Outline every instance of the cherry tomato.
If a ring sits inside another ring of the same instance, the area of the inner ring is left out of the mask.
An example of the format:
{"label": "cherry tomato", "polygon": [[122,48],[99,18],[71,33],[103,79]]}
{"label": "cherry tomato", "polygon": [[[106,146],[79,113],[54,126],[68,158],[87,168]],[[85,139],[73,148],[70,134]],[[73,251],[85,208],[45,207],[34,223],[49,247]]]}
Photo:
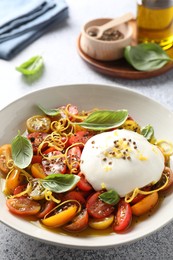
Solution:
{"label": "cherry tomato", "polygon": [[75,146],[69,149],[67,154],[68,158],[68,162],[71,167],[74,168],[78,169],[79,167],[80,160],[81,154],[81,150],[79,146]]}
{"label": "cherry tomato", "polygon": [[87,204],[86,203],[86,200],[85,199],[81,193],[82,192],[76,191],[72,190],[74,191],[70,191],[65,194],[63,198],[63,201],[68,200],[76,200],[82,204],[83,205]]}
{"label": "cherry tomato", "polygon": [[24,191],[24,189],[25,191],[27,186],[28,185],[25,184],[17,186],[14,190],[13,195],[16,195]]}
{"label": "cherry tomato", "polygon": [[40,155],[33,155],[32,159],[31,164],[37,163],[41,163],[42,161],[42,156]]}
{"label": "cherry tomato", "polygon": [[113,223],[114,219],[114,215],[112,214],[107,217],[100,219],[91,218],[89,221],[89,223],[88,223],[91,228],[101,230],[106,229]]}
{"label": "cherry tomato", "polygon": [[54,207],[55,209],[56,203],[54,201],[50,200],[51,201],[46,201],[46,202],[44,201],[43,205],[42,205],[40,210],[37,215],[37,217],[41,219],[45,217],[44,216],[50,212]]}
{"label": "cherry tomato", "polygon": [[168,182],[165,188],[164,188],[160,191],[164,191],[166,190],[173,185],[173,172],[169,167],[165,167],[165,168],[162,175],[161,179],[155,184],[156,189],[159,188],[164,185],[164,184],[166,180],[165,175],[164,177],[164,173],[168,178]]}
{"label": "cherry tomato", "polygon": [[9,175],[7,179],[6,177],[5,190],[5,191],[7,194],[11,194],[11,196],[14,192],[15,188],[21,184],[23,179],[20,173],[20,170],[18,169],[14,169]]}
{"label": "cherry tomato", "polygon": [[100,191],[95,193],[88,199],[86,206],[88,212],[90,216],[92,216],[94,218],[99,218],[97,219],[103,218],[108,216],[114,211],[114,207],[111,205],[106,203],[99,198],[99,196],[101,193]]}
{"label": "cherry tomato", "polygon": [[[86,130],[77,132],[70,137],[69,138],[69,145],[71,145],[77,143],[82,143],[84,144],[94,135],[88,131],[84,131]],[[80,148],[82,148],[85,146],[81,144],[80,146],[79,144]]]}
{"label": "cherry tomato", "polygon": [[127,203],[126,203],[123,199],[118,202],[118,209],[116,214],[115,219],[113,226],[113,230],[116,232],[121,232],[127,229],[129,226],[131,222],[132,218],[132,211],[130,205]]}
{"label": "cherry tomato", "polygon": [[[143,194],[139,194],[141,193],[137,194],[137,196],[132,200],[130,204],[133,205],[140,201],[145,197],[148,195]],[[147,186],[142,189],[144,191],[150,191],[151,190],[151,186]]]}
{"label": "cherry tomato", "polygon": [[49,117],[40,115],[36,115],[31,117],[26,121],[26,125],[27,129],[30,133],[34,132],[38,132],[47,133],[50,131],[51,123],[51,121]]}
{"label": "cherry tomato", "polygon": [[154,208],[158,201],[158,192],[154,192],[148,195],[140,201],[132,206],[131,208],[132,212],[132,214],[136,216],[140,216],[148,212]]}
{"label": "cherry tomato", "polygon": [[0,170],[2,173],[3,174],[7,175],[8,171],[9,173],[9,168],[7,166],[8,161],[11,159],[12,159],[11,152],[11,145],[9,144],[4,144],[6,145],[2,145],[0,148]]}
{"label": "cherry tomato", "polygon": [[86,209],[83,209],[80,213],[71,220],[71,222],[63,227],[64,230],[72,232],[78,232],[82,231],[87,227],[88,223],[88,213]]}
{"label": "cherry tomato", "polygon": [[36,215],[39,211],[41,207],[39,203],[35,201],[30,200],[29,198],[23,196],[18,198],[13,198],[7,199],[6,204],[9,210],[13,213],[17,215],[29,216],[30,215]]}
{"label": "cherry tomato", "polygon": [[92,190],[93,190],[93,188],[86,179],[83,173],[81,172],[77,175],[80,176],[80,179],[78,183],[77,182],[77,186],[80,190],[88,192]]}
{"label": "cherry tomato", "polygon": [[48,153],[46,158],[43,158],[42,163],[44,171],[47,175],[61,173],[63,174],[66,173],[67,167],[65,163],[64,164],[64,159],[62,153],[59,151],[53,151]]}
{"label": "cherry tomato", "polygon": [[60,207],[58,212],[55,212],[55,214],[47,217],[41,220],[43,224],[49,227],[59,227],[64,225],[73,219],[77,213],[79,206],[75,203],[67,203],[62,207]]}
{"label": "cherry tomato", "polygon": [[37,151],[39,146],[43,141],[45,138],[47,134],[39,132],[35,132],[28,134],[27,138],[31,141],[33,149],[33,153],[36,154],[37,154]]}
{"label": "cherry tomato", "polygon": [[42,164],[38,163],[35,163],[31,165],[31,172],[33,177],[38,178],[44,179],[47,175],[46,174],[43,169],[43,168]]}

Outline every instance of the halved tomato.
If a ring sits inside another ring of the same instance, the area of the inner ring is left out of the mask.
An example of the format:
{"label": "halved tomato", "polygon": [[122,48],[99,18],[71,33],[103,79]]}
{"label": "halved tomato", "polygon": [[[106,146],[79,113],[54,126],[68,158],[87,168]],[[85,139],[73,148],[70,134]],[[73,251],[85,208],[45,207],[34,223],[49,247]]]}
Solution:
{"label": "halved tomato", "polygon": [[99,198],[99,196],[102,192],[98,191],[100,192],[95,192],[88,200],[86,206],[88,212],[90,216],[92,216],[94,218],[99,218],[97,219],[103,218],[108,216],[115,210],[114,206],[111,205],[106,203]]}
{"label": "halved tomato", "polygon": [[37,215],[38,218],[40,219],[44,218],[44,216],[50,212],[54,207],[55,209],[56,203],[54,201],[50,200],[51,201],[45,201],[42,203],[41,201],[41,208]]}
{"label": "halved tomato", "polygon": [[49,117],[41,115],[36,115],[34,116],[33,116],[27,119],[26,124],[26,125],[28,132],[32,133],[33,132],[37,132],[48,133],[50,129],[51,125],[51,121]]}
{"label": "halved tomato", "polygon": [[37,154],[37,151],[39,146],[43,141],[45,138],[47,134],[45,133],[37,132],[33,132],[29,134],[28,133],[27,137],[30,141],[32,145],[33,149],[33,153],[36,154]]}
{"label": "halved tomato", "polygon": [[118,207],[113,226],[113,230],[116,232],[122,232],[128,228],[131,222],[132,218],[132,211],[129,203],[126,203],[122,198],[118,203]]}
{"label": "halved tomato", "polygon": [[23,196],[18,198],[13,198],[7,199],[6,204],[9,210],[13,213],[17,215],[29,216],[30,215],[35,215],[39,212],[41,207],[39,203],[30,199],[26,197]]}
{"label": "halved tomato", "polygon": [[77,186],[80,190],[88,192],[93,190],[93,188],[90,184],[86,179],[83,173],[81,172],[77,175],[80,176],[80,179],[78,183],[77,182]]}
{"label": "halved tomato", "polygon": [[0,149],[0,171],[4,174],[6,175],[9,171],[9,169],[7,165],[8,161],[12,158],[11,153],[11,145],[9,144],[5,144],[1,146]]}
{"label": "halved tomato", "polygon": [[79,205],[77,203],[73,203],[72,202],[64,204],[64,206],[59,208],[57,212],[56,211],[51,216],[47,215],[48,216],[40,221],[45,225],[49,227],[59,227],[64,225],[73,219],[77,213],[78,209],[79,209]]}
{"label": "halved tomato", "polygon": [[86,203],[86,201],[84,197],[81,192],[73,190],[74,191],[69,191],[64,195],[62,199],[63,201],[70,200],[74,200],[78,201],[81,205],[85,205]]}
{"label": "halved tomato", "polygon": [[47,175],[61,173],[63,174],[66,173],[67,167],[64,161],[64,159],[63,154],[59,151],[51,151],[53,152],[49,152],[46,156],[46,158],[43,158],[42,163],[44,171]]}
{"label": "halved tomato", "polygon": [[77,143],[81,143],[83,144],[79,145],[81,149],[85,146],[83,145],[94,135],[91,132],[87,131],[83,130],[85,131],[79,131],[74,134],[70,137],[69,138],[68,142],[70,146],[71,145]]}
{"label": "halved tomato", "polygon": [[79,146],[75,146],[69,149],[67,154],[68,158],[68,161],[70,168],[78,170],[79,169],[79,165],[81,156],[81,150]]}
{"label": "halved tomato", "polygon": [[71,222],[63,227],[64,230],[72,232],[78,232],[82,231],[87,227],[88,223],[88,219],[89,219],[87,210],[85,209],[83,209],[80,213],[71,220]]}

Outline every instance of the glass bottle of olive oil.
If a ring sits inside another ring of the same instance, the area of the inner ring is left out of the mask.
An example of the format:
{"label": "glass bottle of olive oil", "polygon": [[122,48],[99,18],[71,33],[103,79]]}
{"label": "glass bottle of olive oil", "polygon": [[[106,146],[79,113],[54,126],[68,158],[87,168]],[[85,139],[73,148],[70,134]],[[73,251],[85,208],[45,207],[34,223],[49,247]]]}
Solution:
{"label": "glass bottle of olive oil", "polygon": [[143,1],[138,1],[137,18],[138,37],[138,41],[141,42],[154,42],[160,44],[160,45],[164,50],[168,49],[173,46],[173,0],[141,0]]}

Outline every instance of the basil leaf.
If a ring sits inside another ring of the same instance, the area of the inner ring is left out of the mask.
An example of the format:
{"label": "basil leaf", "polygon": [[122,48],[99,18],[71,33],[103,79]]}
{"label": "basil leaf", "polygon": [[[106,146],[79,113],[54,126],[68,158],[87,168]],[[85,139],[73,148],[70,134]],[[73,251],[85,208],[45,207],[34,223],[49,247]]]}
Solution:
{"label": "basil leaf", "polygon": [[77,184],[80,179],[80,177],[76,175],[70,174],[52,174],[43,179],[40,179],[41,182],[44,188],[50,190],[50,191],[58,193],[65,192],[71,189]]}
{"label": "basil leaf", "polygon": [[17,136],[13,138],[12,143],[12,158],[14,162],[14,164],[18,167],[22,169],[27,167],[31,162],[33,155],[33,151],[31,142],[25,137],[20,135],[20,131]]}
{"label": "basil leaf", "polygon": [[89,115],[83,122],[77,124],[85,128],[95,130],[104,130],[109,129],[120,126],[121,125],[125,122],[128,116],[128,111],[126,110],[119,110],[115,111],[109,110],[98,110]]}
{"label": "basil leaf", "polygon": [[148,125],[144,127],[141,129],[141,134],[149,141],[153,138],[154,134],[154,130],[152,126],[150,125]]}
{"label": "basil leaf", "polygon": [[22,64],[18,67],[16,67],[16,70],[20,72],[24,75],[34,75],[38,73],[42,70],[43,66],[43,58],[40,56],[35,56],[31,58],[27,61]]}
{"label": "basil leaf", "polygon": [[99,195],[99,198],[106,203],[111,205],[115,205],[119,202],[120,198],[117,192],[113,190],[109,190],[109,191],[103,193]]}
{"label": "basil leaf", "polygon": [[170,61],[173,61],[167,54],[158,44],[152,43],[141,43],[143,44],[139,44],[136,46],[129,46],[125,47],[124,56],[128,63],[130,63],[136,70],[143,71],[150,71],[158,69],[162,67],[167,63]]}
{"label": "basil leaf", "polygon": [[39,105],[38,106],[42,111],[44,114],[51,116],[55,116],[59,114],[60,114],[60,110],[58,109],[49,109],[42,107],[44,106]]}

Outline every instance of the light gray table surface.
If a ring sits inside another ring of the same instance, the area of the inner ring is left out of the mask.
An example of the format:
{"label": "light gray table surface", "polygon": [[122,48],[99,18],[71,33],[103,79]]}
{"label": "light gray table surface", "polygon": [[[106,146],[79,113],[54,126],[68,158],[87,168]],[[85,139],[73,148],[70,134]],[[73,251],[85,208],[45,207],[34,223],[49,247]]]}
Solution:
{"label": "light gray table surface", "polygon": [[[67,0],[69,8],[69,18],[59,26],[54,28],[46,34],[29,46],[19,54],[12,61],[6,61],[0,60],[0,83],[1,87],[0,108],[1,109],[14,100],[26,94],[36,90],[52,86],[58,85],[82,83],[92,83],[124,86],[141,93],[161,103],[169,109],[173,111],[173,72],[172,70],[162,75],[148,79],[136,80],[129,80],[110,77],[99,73],[91,69],[81,58],[78,54],[76,46],[77,38],[81,30],[82,25],[89,20],[101,17],[108,17],[112,18],[126,12],[131,11],[136,15],[136,0],[124,0],[120,1],[114,0]],[[17,232],[0,222],[0,260],[20,260],[24,259],[29,260],[78,259],[120,259],[124,260],[129,259],[166,259],[164,260],[173,259],[173,221],[166,226],[154,233],[140,240],[133,243],[115,248],[92,250],[87,250],[64,248],[58,246],[47,244]],[[24,79],[14,68],[31,57],[39,54],[43,56],[45,63],[45,68],[44,73],[41,78],[34,82],[30,82]]]}

